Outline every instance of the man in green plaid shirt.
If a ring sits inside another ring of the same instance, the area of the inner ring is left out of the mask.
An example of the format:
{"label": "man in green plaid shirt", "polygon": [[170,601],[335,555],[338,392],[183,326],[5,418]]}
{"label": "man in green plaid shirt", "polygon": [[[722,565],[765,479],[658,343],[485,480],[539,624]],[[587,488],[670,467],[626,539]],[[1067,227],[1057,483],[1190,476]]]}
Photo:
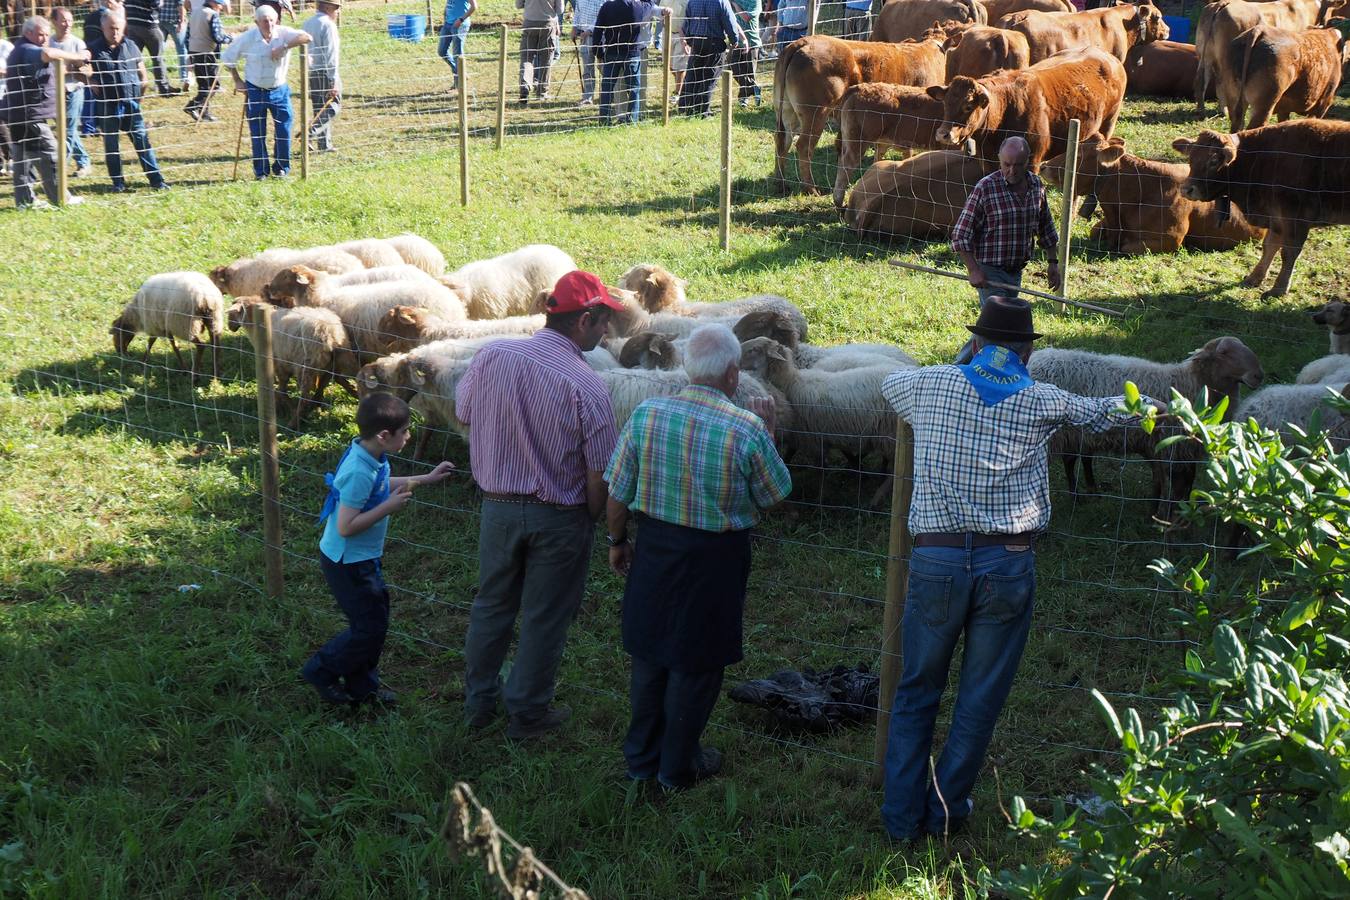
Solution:
{"label": "man in green plaid shirt", "polygon": [[[605,474],[609,487],[607,518],[611,567],[626,578],[622,626],[624,648],[632,657],[630,727],[623,748],[631,780],[659,782],[665,788],[677,791],[721,770],[721,753],[698,742],[720,691],[724,667],[742,660],[742,617],[751,557],[750,532],[763,511],[787,497],[792,479],[773,444],[774,415],[771,402],[752,402],[750,411],[730,403],[739,381],[740,344],[724,325],[706,325],[691,333],[684,367],[692,383],[678,395],[644,400],[627,421]],[[639,524],[636,545],[630,545],[627,533],[630,512]]]}

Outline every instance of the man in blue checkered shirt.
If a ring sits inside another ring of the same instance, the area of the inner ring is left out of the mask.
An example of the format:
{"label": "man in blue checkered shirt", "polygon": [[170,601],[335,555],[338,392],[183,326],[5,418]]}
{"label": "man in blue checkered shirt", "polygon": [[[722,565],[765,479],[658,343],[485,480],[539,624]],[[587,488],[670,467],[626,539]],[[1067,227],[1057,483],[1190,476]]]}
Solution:
{"label": "man in blue checkered shirt", "polygon": [[[974,327],[975,355],[971,363],[897,371],[883,382],[881,393],[914,430],[914,492],[908,520],[914,538],[902,632],[903,671],[894,696],[885,769],[884,824],[891,836],[904,841],[949,832],[962,825],[972,810],[970,795],[1025,647],[1031,619],[1035,581],[1033,542],[1047,527],[1051,513],[1046,443],[1057,430],[1070,425],[1095,433],[1136,420],[1115,412],[1124,398],[1086,398],[1031,379],[1026,367],[1036,337],[1028,303],[995,295],[985,304]],[[945,746],[930,778],[929,765],[935,721],[956,643],[965,634],[959,689]]]}

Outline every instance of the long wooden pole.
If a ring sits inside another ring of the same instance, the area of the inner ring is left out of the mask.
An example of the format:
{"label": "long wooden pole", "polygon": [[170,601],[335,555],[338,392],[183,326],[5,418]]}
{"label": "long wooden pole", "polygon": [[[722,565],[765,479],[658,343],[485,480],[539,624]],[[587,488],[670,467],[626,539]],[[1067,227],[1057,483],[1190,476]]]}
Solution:
{"label": "long wooden pole", "polygon": [[[1024,287],[1019,287],[991,281],[991,287],[1002,288],[1070,305],[1116,318],[1124,318],[1126,313],[1080,301],[1073,301],[1062,296]],[[952,278],[964,281],[969,277],[965,274],[931,267],[892,258],[888,264],[897,267]]]}
{"label": "long wooden pole", "polygon": [[309,129],[313,126],[305,124],[309,122],[310,93],[309,88],[309,59],[306,45],[300,45],[299,52],[300,101],[300,112],[299,119],[304,131],[299,135],[300,145],[300,176],[302,181],[307,179],[309,164]]}
{"label": "long wooden pole", "polygon": [[253,321],[255,328],[255,359],[260,440],[261,488],[263,502],[264,546],[266,585],[269,596],[280,599],[284,592],[281,509],[279,499],[279,470],[275,392],[275,380],[272,342],[271,308],[264,304],[260,304],[253,309]]}
{"label": "long wooden pole", "polygon": [[[1059,291],[1062,296],[1067,296],[1068,272],[1070,253],[1073,210],[1081,124],[1079,119],[1073,119],[1069,122],[1065,163],[1064,188],[1059,239],[1059,266],[1061,277]],[[1065,310],[1062,303],[1061,310]]]}
{"label": "long wooden pole", "polygon": [[807,26],[807,35],[814,36],[817,32],[818,0],[806,0]]}
{"label": "long wooden pole", "polygon": [[66,205],[68,186],[67,144],[69,139],[70,129],[66,120],[67,116],[66,71],[64,62],[58,62],[55,67],[56,77],[55,93],[56,105],[56,121],[60,136],[58,142],[59,150],[57,156],[57,178],[58,196],[55,204],[62,207]]}
{"label": "long wooden pole", "polygon": [[468,136],[467,88],[467,65],[465,65],[465,57],[461,56],[457,71],[458,92],[459,158],[460,187],[461,205],[467,207],[469,199]]}
{"label": "long wooden pole", "polygon": [[895,457],[881,654],[877,718],[871,783],[875,787],[882,783],[888,742],[892,703],[901,668],[901,630],[908,580],[912,538],[907,524],[913,490],[913,433],[905,419],[897,417]]}
{"label": "long wooden pole", "polygon": [[503,145],[505,126],[507,61],[508,53],[508,26],[502,23],[499,34],[498,87],[496,118],[495,149],[501,150]]}
{"label": "long wooden pole", "polygon": [[245,99],[241,110],[241,114],[237,138],[235,156],[232,177],[232,181],[237,181],[238,175],[244,129],[248,111],[247,100],[247,95],[245,92]]}
{"label": "long wooden pole", "polygon": [[721,160],[719,194],[719,244],[722,250],[729,250],[731,211],[731,133],[733,104],[732,99],[732,74],[730,68],[724,68],[722,72],[721,95]]}
{"label": "long wooden pole", "polygon": [[673,32],[671,15],[663,15],[662,68],[662,125],[668,125],[670,120],[670,93],[671,63]]}

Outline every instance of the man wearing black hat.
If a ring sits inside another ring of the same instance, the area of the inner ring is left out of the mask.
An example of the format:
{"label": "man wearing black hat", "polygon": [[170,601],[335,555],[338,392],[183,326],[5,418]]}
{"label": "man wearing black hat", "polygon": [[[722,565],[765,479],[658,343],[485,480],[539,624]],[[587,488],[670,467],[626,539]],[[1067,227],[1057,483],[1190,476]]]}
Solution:
{"label": "man wearing black hat", "polygon": [[[972,810],[970,795],[1025,646],[1034,605],[1034,538],[1047,528],[1051,514],[1046,443],[1054,432],[1069,425],[1094,433],[1135,420],[1115,413],[1124,398],[1086,398],[1031,379],[1026,366],[1035,338],[1030,307],[1025,301],[994,296],[986,303],[973,327],[974,357],[969,363],[896,371],[883,382],[882,394],[914,431],[914,492],[908,520],[914,539],[902,633],[903,670],[894,696],[885,769],[884,826],[893,837],[907,841],[961,827]],[[934,724],[956,642],[965,634],[959,689],[945,746],[930,778],[929,768]]]}

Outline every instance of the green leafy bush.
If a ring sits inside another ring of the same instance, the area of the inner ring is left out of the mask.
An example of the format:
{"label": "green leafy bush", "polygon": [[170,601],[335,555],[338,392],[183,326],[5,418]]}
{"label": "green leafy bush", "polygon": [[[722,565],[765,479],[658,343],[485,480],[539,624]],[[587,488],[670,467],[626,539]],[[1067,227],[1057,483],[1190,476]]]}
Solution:
{"label": "green leafy bush", "polygon": [[[1185,655],[1176,700],[1147,725],[1134,708],[1120,714],[1100,693],[1093,695],[1122,752],[1120,766],[1096,766],[1087,774],[1092,788],[1104,802],[1104,811],[1091,816],[1058,803],[1048,819],[1032,811],[1019,796],[1011,804],[1013,827],[1024,833],[1051,838],[1068,857],[1068,865],[1026,866],[991,878],[991,890],[1016,897],[1325,897],[1350,895],[1350,697],[1343,671],[1350,656],[1346,586],[1350,554],[1350,451],[1338,451],[1324,435],[1295,432],[1286,440],[1252,422],[1222,424],[1223,406],[1198,412],[1179,397],[1169,406],[1185,433],[1171,440],[1201,441],[1209,454],[1209,489],[1196,492],[1182,511],[1190,522],[1226,522],[1245,531],[1255,543],[1244,553],[1265,555],[1261,581],[1219,589],[1209,556],[1189,568],[1158,559],[1151,568],[1190,598],[1189,608],[1174,611],[1194,645]],[[1346,412],[1350,405],[1330,392],[1327,405]],[[1126,391],[1140,413],[1137,391]]]}

